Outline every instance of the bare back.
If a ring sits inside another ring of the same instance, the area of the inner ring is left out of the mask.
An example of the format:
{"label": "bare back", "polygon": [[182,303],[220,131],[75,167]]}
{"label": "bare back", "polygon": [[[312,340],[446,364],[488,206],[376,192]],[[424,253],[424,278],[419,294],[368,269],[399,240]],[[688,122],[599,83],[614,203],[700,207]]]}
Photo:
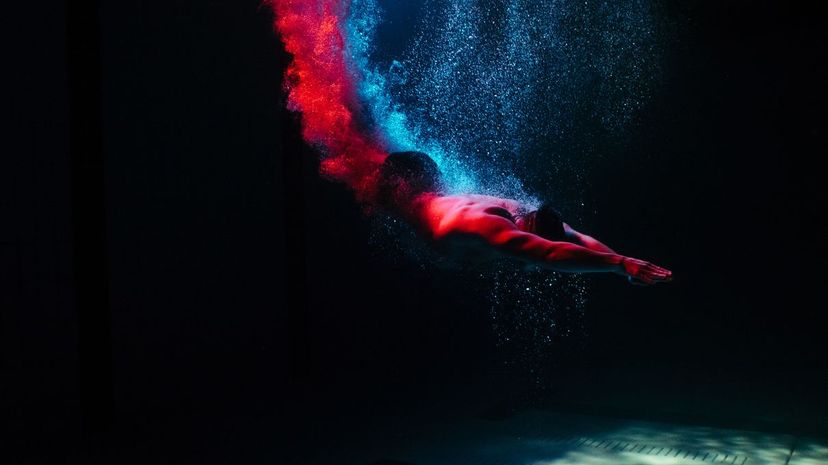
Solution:
{"label": "bare back", "polygon": [[435,247],[452,258],[466,262],[476,263],[488,261],[503,256],[497,250],[490,247],[485,238],[485,231],[480,230],[495,221],[508,228],[518,229],[516,219],[526,213],[527,207],[514,200],[482,195],[469,194],[467,195],[443,196],[431,199],[424,211],[426,223]]}

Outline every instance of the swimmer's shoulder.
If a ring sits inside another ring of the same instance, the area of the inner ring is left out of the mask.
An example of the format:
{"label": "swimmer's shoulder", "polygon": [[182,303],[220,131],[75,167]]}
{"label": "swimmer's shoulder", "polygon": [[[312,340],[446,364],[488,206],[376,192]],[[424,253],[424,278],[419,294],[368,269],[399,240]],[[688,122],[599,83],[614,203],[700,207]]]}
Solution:
{"label": "swimmer's shoulder", "polygon": [[427,210],[427,221],[433,237],[437,241],[455,236],[464,232],[468,224],[481,214],[480,203],[464,195],[455,195],[453,196],[442,196],[431,201]]}
{"label": "swimmer's shoulder", "polygon": [[469,221],[473,221],[485,216],[495,216],[503,218],[511,222],[515,222],[515,216],[521,214],[522,206],[516,201],[478,194],[464,194],[462,195],[442,196],[433,200],[429,209],[429,214],[444,226],[463,226]]}

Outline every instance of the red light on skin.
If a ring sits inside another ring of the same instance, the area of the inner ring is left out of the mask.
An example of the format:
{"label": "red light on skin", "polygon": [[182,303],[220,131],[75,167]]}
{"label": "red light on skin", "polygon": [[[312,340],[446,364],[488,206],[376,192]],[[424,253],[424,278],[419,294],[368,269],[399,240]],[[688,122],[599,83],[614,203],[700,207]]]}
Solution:
{"label": "red light on skin", "polygon": [[286,51],[293,56],[286,72],[286,87],[288,91],[288,108],[302,113],[302,138],[310,144],[321,148],[326,156],[321,165],[322,175],[347,184],[353,189],[358,200],[368,202],[372,197],[378,169],[387,154],[380,144],[363,135],[355,123],[354,110],[358,108],[358,102],[344,54],[344,40],[340,25],[347,2],[336,0],[270,0],[269,3],[275,14],[275,27],[282,39]]}
{"label": "red light on skin", "polygon": [[672,281],[672,273],[668,270],[645,261],[620,255],[594,238],[581,233],[565,224],[566,239],[552,241],[524,229],[527,224],[514,220],[523,210],[519,204],[512,200],[480,195],[439,195],[435,193],[425,193],[414,199],[408,212],[409,221],[418,225],[421,231],[439,248],[461,260],[472,262],[483,262],[502,256],[508,256],[563,272],[585,273],[590,272],[612,272],[628,277],[633,283],[652,284]]}

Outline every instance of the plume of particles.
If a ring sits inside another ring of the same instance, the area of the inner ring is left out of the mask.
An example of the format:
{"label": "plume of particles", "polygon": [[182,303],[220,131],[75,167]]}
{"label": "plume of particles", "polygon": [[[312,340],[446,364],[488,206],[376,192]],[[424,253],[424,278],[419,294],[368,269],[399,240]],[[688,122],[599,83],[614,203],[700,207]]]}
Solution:
{"label": "plume of particles", "polygon": [[[512,197],[533,205],[533,193],[562,202],[579,200],[587,182],[583,172],[586,158],[595,151],[594,140],[604,135],[621,132],[651,92],[658,75],[659,40],[655,13],[649,0],[430,0],[400,3],[387,0],[351,0],[346,26],[347,46],[358,81],[357,89],[376,132],[392,150],[419,150],[432,154],[455,192],[473,191]],[[399,38],[406,22],[414,24],[407,37]]]}
{"label": "plume of particles", "polygon": [[288,91],[288,107],[302,116],[302,134],[305,141],[321,150],[324,156],[321,166],[322,174],[350,186],[360,201],[368,201],[372,193],[378,168],[386,156],[386,152],[379,143],[366,135],[358,118],[358,103],[354,84],[344,52],[346,46],[342,32],[342,21],[348,4],[339,0],[269,0],[275,15],[275,26],[284,44],[285,50],[293,56],[286,72],[285,85]]}
{"label": "plume of particles", "polygon": [[[439,165],[451,193],[477,192],[514,197],[531,205],[539,203],[526,190],[559,202],[574,202],[578,192],[587,183],[582,161],[594,150],[594,136],[621,130],[648,96],[658,74],[658,34],[650,0],[430,0],[398,3],[387,0],[267,0],[275,12],[276,28],[293,59],[286,73],[289,107],[302,114],[304,139],[324,152],[323,174],[350,185],[363,201],[370,192],[372,177],[387,151],[416,150],[428,153]],[[400,20],[415,24],[407,33],[400,34]],[[384,18],[401,12],[396,25]]]}

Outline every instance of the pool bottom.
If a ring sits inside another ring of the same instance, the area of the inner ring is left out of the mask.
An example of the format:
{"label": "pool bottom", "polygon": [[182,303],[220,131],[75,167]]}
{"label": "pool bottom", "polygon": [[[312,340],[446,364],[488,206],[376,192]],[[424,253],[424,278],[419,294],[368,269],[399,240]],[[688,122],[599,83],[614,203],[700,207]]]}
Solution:
{"label": "pool bottom", "polygon": [[563,414],[537,410],[528,410],[503,420],[476,418],[448,422],[425,431],[410,431],[373,447],[374,458],[363,457],[337,462],[364,465],[571,465],[682,464],[720,463],[738,465],[807,465],[828,464],[828,442],[793,435],[649,422],[620,420],[593,416]]}

